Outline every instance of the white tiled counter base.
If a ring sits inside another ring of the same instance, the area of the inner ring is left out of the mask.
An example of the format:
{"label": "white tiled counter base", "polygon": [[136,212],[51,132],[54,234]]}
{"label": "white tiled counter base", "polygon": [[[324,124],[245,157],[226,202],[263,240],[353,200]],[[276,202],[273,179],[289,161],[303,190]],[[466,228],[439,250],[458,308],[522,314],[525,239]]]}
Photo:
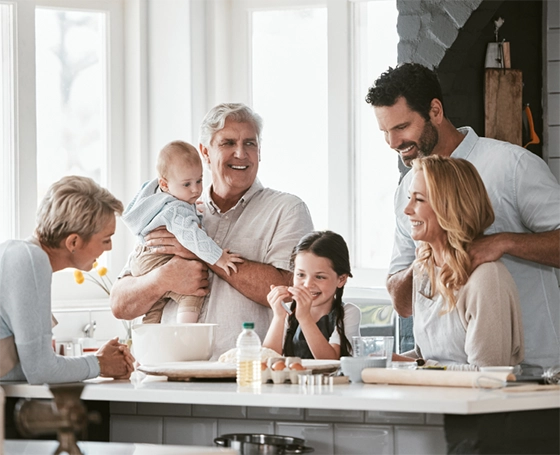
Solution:
{"label": "white tiled counter base", "polygon": [[443,424],[443,414],[434,414],[341,410],[230,406],[146,403],[111,402],[111,442],[137,442],[163,444],[211,446],[215,437],[230,433],[263,433],[287,435],[305,439],[307,445],[314,448],[317,455],[430,454],[443,454],[447,453]]}
{"label": "white tiled counter base", "polygon": [[[529,415],[555,416],[560,406],[560,394],[555,390],[516,393],[508,389],[488,390],[454,387],[402,386],[363,384],[348,384],[330,387],[307,388],[288,385],[264,385],[257,390],[246,390],[231,382],[167,382],[165,377],[147,377],[141,380],[110,380],[99,378],[88,380],[81,399],[111,403],[109,424],[113,442],[130,441],[164,444],[191,444],[211,446],[214,437],[232,432],[256,433],[261,432],[302,436],[317,454],[427,453],[432,454],[447,452],[442,414],[449,415],[449,419],[462,420],[456,418],[491,414],[518,413],[518,428],[522,428]],[[52,398],[46,385],[31,385],[20,383],[4,383],[3,387],[7,397],[34,398]],[[548,425],[542,446],[547,452],[554,443],[554,425]],[[495,423],[505,428],[503,420],[490,419]],[[527,443],[527,438],[516,438],[521,443]],[[479,438],[475,432],[468,437]]]}

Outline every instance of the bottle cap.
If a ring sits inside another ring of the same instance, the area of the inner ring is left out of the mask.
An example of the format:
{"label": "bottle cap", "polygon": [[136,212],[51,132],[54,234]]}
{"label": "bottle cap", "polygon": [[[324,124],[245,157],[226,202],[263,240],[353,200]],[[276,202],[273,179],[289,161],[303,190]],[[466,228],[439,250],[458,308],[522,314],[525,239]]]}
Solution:
{"label": "bottle cap", "polygon": [[245,329],[254,329],[254,322],[244,322],[242,326],[244,330]]}

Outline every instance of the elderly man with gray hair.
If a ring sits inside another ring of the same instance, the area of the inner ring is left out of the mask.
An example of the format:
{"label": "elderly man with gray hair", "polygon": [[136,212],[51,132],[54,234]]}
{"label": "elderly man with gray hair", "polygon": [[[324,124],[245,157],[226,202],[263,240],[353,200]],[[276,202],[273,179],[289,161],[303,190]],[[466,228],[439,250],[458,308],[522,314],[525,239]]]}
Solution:
{"label": "elderly man with gray hair", "polygon": [[[302,236],[313,230],[312,220],[306,204],[296,196],[264,187],[257,178],[260,156],[262,118],[244,104],[220,104],[209,111],[201,125],[199,150],[212,175],[212,184],[205,189],[202,196],[204,223],[208,234],[221,247],[241,255],[245,261],[238,265],[238,273],[229,275],[218,267],[202,262],[181,244],[167,230],[158,230],[146,237],[147,245],[158,248],[161,253],[176,255],[168,263],[143,276],[131,277],[127,266],[110,294],[113,313],[119,319],[132,319],[146,313],[154,302],[169,291],[187,295],[208,295],[198,321],[219,324],[212,360],[234,346],[243,321],[253,321],[257,332],[263,340],[272,317],[272,313],[266,298],[272,284],[291,284],[292,275],[289,269],[290,252]],[[172,320],[172,305],[167,305],[161,322]],[[207,273],[208,267],[213,273],[209,278]]]}

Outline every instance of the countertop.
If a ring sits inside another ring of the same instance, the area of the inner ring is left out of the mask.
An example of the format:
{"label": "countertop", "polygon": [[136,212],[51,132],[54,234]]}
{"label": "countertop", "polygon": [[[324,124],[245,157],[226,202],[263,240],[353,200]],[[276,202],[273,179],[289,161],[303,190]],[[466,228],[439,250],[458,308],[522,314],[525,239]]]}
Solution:
{"label": "countertop", "polygon": [[[351,410],[456,414],[460,415],[560,408],[560,391],[516,392],[514,387],[494,390],[452,387],[406,386],[353,383],[347,384],[314,386],[285,384],[263,384],[259,389],[241,388],[234,382],[167,382],[165,377],[147,376],[142,381],[114,380],[99,378],[88,380],[82,394],[83,400],[221,405],[266,407]],[[22,383],[1,383],[7,397],[48,398],[52,397],[46,385],[30,385]]]}
{"label": "countertop", "polygon": [[[228,448],[191,446],[161,445],[124,443],[100,442],[77,442],[81,450],[85,455],[151,455],[155,454],[162,455],[236,455],[239,451]],[[54,454],[58,446],[58,441],[12,440],[6,440],[4,443],[4,455],[37,455]]]}

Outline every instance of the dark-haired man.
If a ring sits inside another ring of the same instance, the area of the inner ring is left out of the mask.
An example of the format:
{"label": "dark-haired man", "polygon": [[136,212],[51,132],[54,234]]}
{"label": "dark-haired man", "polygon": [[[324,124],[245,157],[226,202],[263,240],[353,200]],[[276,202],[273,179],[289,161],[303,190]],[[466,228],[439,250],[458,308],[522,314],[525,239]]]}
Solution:
{"label": "dark-haired man", "polygon": [[[402,64],[383,73],[369,90],[365,101],[373,106],[379,127],[391,148],[398,152],[403,163],[409,167],[413,158],[434,154],[467,159],[476,166],[486,186],[496,214],[496,220],[483,237],[474,242],[470,250],[473,270],[482,263],[501,259],[515,279],[519,292],[525,332],[525,356],[524,365],[546,367],[560,363],[560,292],[554,268],[560,268],[560,186],[542,159],[524,149],[506,142],[480,137],[469,127],[455,128],[445,115],[441,88],[435,72],[419,64]],[[401,182],[395,196],[395,212],[397,220],[394,247],[387,284],[395,308],[400,315],[406,317],[412,314],[412,263],[415,258],[415,244],[410,234],[411,227],[404,212],[408,197],[408,189],[412,175],[408,174]]]}

